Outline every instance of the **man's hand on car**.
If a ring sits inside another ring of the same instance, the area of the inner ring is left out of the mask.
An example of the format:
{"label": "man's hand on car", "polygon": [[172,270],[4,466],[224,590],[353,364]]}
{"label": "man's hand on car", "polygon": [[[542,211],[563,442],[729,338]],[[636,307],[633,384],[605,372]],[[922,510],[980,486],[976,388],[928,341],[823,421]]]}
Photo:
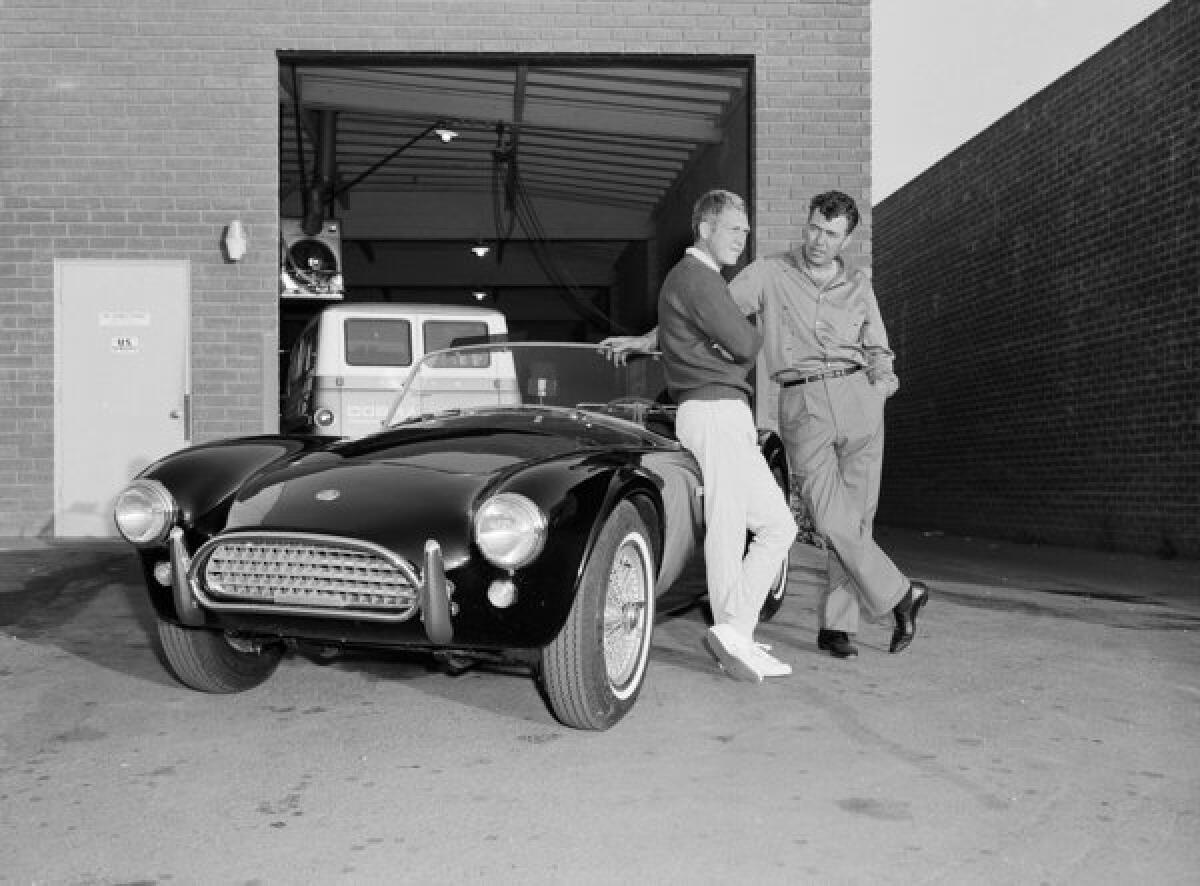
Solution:
{"label": "man's hand on car", "polygon": [[649,333],[644,335],[630,336],[612,336],[604,339],[598,345],[608,360],[619,366],[624,365],[632,354],[642,354],[649,353],[655,350],[657,345],[657,338],[656,333],[652,339]]}

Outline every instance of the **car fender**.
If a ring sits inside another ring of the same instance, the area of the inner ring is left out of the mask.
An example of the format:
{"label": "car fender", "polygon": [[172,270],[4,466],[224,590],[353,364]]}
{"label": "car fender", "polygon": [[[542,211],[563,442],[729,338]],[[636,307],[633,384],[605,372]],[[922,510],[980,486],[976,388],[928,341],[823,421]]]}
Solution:
{"label": "car fender", "polygon": [[534,562],[516,572],[514,576],[523,605],[508,611],[509,626],[534,639],[534,645],[546,645],[558,634],[567,618],[579,588],[586,565],[596,545],[600,529],[619,502],[633,498],[650,527],[656,557],[661,557],[663,510],[661,481],[636,458],[622,458],[605,455],[577,460],[555,460],[534,465],[508,478],[488,493],[506,491],[522,493],[538,503],[546,513],[549,531],[544,551]]}
{"label": "car fender", "polygon": [[[195,445],[163,457],[142,470],[137,476],[159,481],[169,490],[179,509],[178,524],[184,529],[188,549],[194,551],[203,541],[222,530],[233,496],[246,480],[264,467],[295,458],[329,444],[330,439],[304,436],[263,435]],[[168,559],[168,549],[164,546],[138,549],[138,554],[147,587],[163,591],[148,595],[159,617],[175,622],[179,620],[170,590],[161,586],[154,577],[155,565]]]}
{"label": "car fender", "polygon": [[219,531],[223,526],[232,497],[252,475],[269,466],[295,459],[306,453],[328,446],[331,439],[308,436],[264,435],[196,445],[168,455],[143,470],[138,476],[158,480],[171,492],[180,510],[179,519],[185,529],[203,531],[204,525],[211,525],[212,531]]}

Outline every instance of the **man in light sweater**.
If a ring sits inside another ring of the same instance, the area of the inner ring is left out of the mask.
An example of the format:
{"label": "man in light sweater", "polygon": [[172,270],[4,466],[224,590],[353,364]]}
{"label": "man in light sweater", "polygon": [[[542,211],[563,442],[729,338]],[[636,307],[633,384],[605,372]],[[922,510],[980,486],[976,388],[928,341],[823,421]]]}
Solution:
{"label": "man in light sweater", "polygon": [[[798,531],[793,514],[759,450],[756,425],[749,404],[751,386],[747,375],[762,345],[762,336],[731,299],[721,267],[735,264],[743,250],[750,230],[743,200],[731,192],[716,189],[698,198],[692,213],[694,243],[664,279],[658,302],[658,338],[669,392],[678,406],[676,429],[678,440],[693,453],[701,468],[704,487],[706,580],[714,623],[705,637],[706,645],[730,677],[751,682],[791,673],[791,668],[753,640],[760,609]],[[747,548],[747,532],[753,536]]]}

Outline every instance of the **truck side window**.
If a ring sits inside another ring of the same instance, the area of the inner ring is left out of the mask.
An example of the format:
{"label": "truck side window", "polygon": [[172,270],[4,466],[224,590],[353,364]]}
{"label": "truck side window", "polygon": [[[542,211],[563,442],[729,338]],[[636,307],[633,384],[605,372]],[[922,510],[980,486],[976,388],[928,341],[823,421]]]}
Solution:
{"label": "truck side window", "polygon": [[362,318],[347,318],[344,323],[345,343],[345,360],[348,365],[383,366],[409,366],[412,362],[411,322],[402,319]]}
{"label": "truck side window", "polygon": [[[424,323],[424,344],[426,353],[454,346],[470,344],[481,344],[489,341],[487,323],[470,321],[449,321],[429,320]],[[490,354],[485,351],[476,354],[458,355],[452,359],[459,361],[452,366],[447,361],[452,358],[440,357],[436,365],[441,368],[485,368],[490,365]]]}

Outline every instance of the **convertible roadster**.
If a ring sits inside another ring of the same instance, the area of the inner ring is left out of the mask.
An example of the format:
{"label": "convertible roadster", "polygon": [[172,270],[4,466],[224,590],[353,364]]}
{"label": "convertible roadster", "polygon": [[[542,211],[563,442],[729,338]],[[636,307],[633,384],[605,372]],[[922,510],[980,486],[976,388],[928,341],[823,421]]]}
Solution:
{"label": "convertible roadster", "polygon": [[[525,665],[536,676],[552,713],[564,724],[581,729],[607,729],[632,707],[644,682],[655,616],[704,591],[678,579],[702,549],[703,491],[696,461],[673,437],[675,406],[667,401],[659,358],[650,356],[614,366],[595,343],[496,343],[452,348],[428,354],[410,373],[379,431],[355,440],[308,434],[256,436],[196,445],[165,457],[143,471],[117,498],[114,517],[120,532],[139,552],[164,660],[182,684],[206,692],[237,692],[258,685],[275,670],[287,648],[416,650],[429,653],[453,671],[482,661]],[[760,433],[762,453],[785,491],[789,479],[783,447],[775,433]],[[783,564],[763,616],[773,615],[783,597],[788,565]]]}

